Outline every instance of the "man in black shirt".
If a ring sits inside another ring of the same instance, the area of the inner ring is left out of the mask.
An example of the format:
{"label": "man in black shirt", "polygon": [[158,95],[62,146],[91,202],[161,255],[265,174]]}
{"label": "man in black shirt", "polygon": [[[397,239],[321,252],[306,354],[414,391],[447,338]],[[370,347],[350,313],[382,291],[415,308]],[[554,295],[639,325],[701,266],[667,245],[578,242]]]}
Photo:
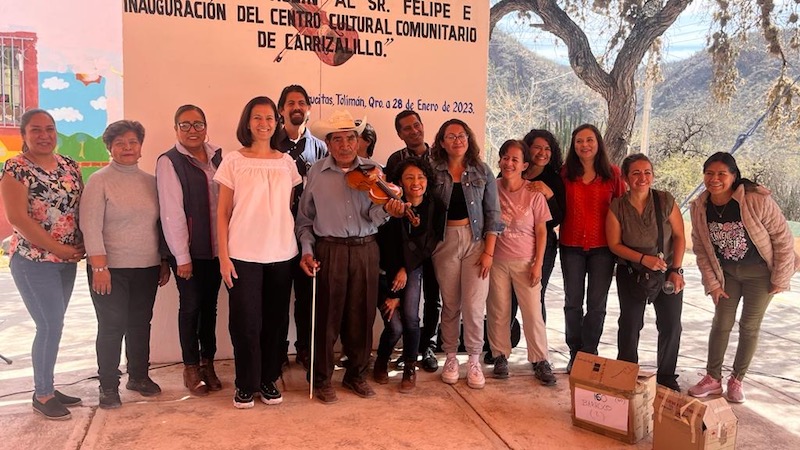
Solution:
{"label": "man in black shirt", "polygon": [[[278,150],[289,154],[296,163],[298,171],[303,178],[303,183],[294,190],[291,207],[294,216],[296,217],[299,199],[305,185],[307,171],[316,162],[328,155],[326,144],[312,135],[306,126],[309,116],[311,106],[309,97],[305,89],[298,85],[290,85],[283,89],[277,105],[283,126],[277,131]],[[300,256],[298,255],[292,265],[295,299],[294,315],[297,334],[295,346],[297,352],[296,361],[308,371],[309,365],[309,355],[312,285],[312,279],[304,273],[299,264]],[[283,335],[287,337],[289,321],[287,316]],[[286,346],[288,353],[288,340]]]}

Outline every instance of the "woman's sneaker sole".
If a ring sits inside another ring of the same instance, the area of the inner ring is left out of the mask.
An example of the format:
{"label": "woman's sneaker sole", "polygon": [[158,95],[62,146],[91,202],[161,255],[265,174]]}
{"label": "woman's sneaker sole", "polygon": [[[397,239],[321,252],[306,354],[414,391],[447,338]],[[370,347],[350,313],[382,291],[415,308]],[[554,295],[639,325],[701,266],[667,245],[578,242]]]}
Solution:
{"label": "woman's sneaker sole", "polygon": [[718,388],[720,389],[713,389],[705,392],[699,393],[695,393],[689,392],[689,395],[695,398],[704,398],[709,396],[710,395],[721,395],[723,392],[723,388]]}
{"label": "woman's sneaker sole", "polygon": [[240,402],[234,401],[233,404],[235,408],[240,409],[250,409],[254,407],[254,401],[246,402]]}
{"label": "woman's sneaker sole", "polygon": [[443,376],[442,374],[441,379],[444,383],[452,385],[457,383],[459,378],[457,376],[453,378],[454,377],[446,377],[444,374]]}
{"label": "woman's sneaker sole", "polygon": [[261,399],[264,404],[271,405],[277,405],[282,403],[283,402],[283,398],[282,397],[276,398],[268,398],[261,396]]}

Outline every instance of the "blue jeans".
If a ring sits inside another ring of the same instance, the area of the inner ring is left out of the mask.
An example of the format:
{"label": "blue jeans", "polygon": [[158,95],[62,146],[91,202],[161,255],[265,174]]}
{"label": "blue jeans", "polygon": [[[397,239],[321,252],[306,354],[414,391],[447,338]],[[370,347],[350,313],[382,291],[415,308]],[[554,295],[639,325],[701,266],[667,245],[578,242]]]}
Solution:
{"label": "blue jeans", "polygon": [[[388,358],[391,354],[394,346],[402,335],[403,339],[403,360],[416,362],[420,340],[420,328],[419,307],[422,283],[423,267],[421,266],[409,272],[403,298],[400,302],[400,307],[388,322],[382,313],[385,328],[381,335],[377,353],[382,357]],[[384,298],[379,300],[379,306],[383,305]]]}
{"label": "blue jeans", "polygon": [[[580,351],[592,354],[598,354],[598,345],[602,334],[606,312],[608,292],[611,284],[614,266],[614,258],[608,247],[594,248],[586,251],[577,247],[561,246],[561,262],[564,281],[565,299],[565,323],[566,341],[572,358]],[[586,314],[584,315],[583,306],[584,294],[586,298]],[[588,288],[585,282],[588,274]]]}
{"label": "blue jeans", "polygon": [[36,262],[13,253],[10,262],[11,274],[24,303],[36,325],[36,332],[31,351],[34,379],[35,395],[41,397],[54,394],[54,368],[58,354],[65,314],[72,292],[76,275],[77,263]]}

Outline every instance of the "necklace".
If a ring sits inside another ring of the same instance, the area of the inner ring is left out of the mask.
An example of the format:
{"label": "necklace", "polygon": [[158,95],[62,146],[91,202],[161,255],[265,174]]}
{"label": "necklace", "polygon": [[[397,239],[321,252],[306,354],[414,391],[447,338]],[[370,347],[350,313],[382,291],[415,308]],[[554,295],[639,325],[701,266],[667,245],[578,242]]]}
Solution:
{"label": "necklace", "polygon": [[725,203],[722,207],[721,211],[718,209],[717,205],[716,205],[712,203],[712,208],[713,206],[714,211],[718,216],[721,220],[727,207],[730,202],[730,199],[729,201]]}

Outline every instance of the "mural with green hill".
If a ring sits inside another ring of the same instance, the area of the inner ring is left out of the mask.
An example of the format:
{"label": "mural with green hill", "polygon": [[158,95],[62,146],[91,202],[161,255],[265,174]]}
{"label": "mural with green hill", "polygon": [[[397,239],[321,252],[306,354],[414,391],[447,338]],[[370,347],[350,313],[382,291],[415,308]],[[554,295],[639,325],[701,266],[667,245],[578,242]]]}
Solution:
{"label": "mural with green hill", "polygon": [[81,170],[84,181],[93,173],[103,167],[109,160],[109,155],[105,146],[100,137],[95,138],[85,133],[79,132],[68,136],[58,133],[57,153],[69,156],[81,164]]}

